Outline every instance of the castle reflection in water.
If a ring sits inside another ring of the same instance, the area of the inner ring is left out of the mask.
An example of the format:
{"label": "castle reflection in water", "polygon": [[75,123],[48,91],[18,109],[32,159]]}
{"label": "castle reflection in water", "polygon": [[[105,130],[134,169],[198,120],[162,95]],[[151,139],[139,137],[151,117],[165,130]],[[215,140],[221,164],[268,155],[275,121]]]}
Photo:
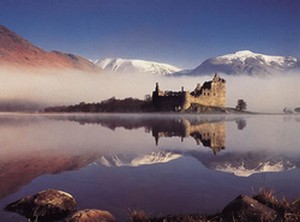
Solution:
{"label": "castle reflection in water", "polygon": [[211,148],[214,154],[216,154],[225,148],[226,133],[225,130],[225,122],[218,122],[194,123],[186,119],[174,119],[171,124],[162,124],[153,126],[152,130],[152,134],[155,139],[156,144],[158,145],[159,139],[163,137],[179,137],[183,138],[190,137],[194,138],[197,144],[198,145],[202,144],[203,146]]}
{"label": "castle reflection in water", "polygon": [[[195,139],[197,145],[202,145],[205,147],[211,148],[213,153],[215,154],[225,149],[226,137],[226,132],[225,121],[236,121],[238,129],[243,129],[246,125],[246,121],[241,119],[215,118],[210,119],[202,118],[193,118],[180,116],[176,116],[165,118],[160,118],[156,116],[141,117],[129,116],[125,116],[120,117],[116,116],[86,116],[82,117],[78,116],[73,116],[63,117],[66,119],[77,122],[81,124],[100,124],[101,126],[109,128],[113,130],[120,127],[129,130],[140,128],[145,128],[146,132],[151,133],[155,140],[156,145],[158,145],[160,140],[165,137],[179,137],[183,140],[185,138],[191,137]],[[62,117],[56,117],[57,119]]]}

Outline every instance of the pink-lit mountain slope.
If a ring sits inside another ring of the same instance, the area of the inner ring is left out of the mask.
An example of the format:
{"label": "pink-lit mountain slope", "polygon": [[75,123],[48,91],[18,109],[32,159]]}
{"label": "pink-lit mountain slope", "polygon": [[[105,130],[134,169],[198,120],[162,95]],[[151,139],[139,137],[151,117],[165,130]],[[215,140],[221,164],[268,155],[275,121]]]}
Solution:
{"label": "pink-lit mountain slope", "polygon": [[44,69],[52,68],[67,69],[84,71],[93,72],[100,72],[102,69],[83,57],[76,55],[55,51],[48,52],[32,44],[28,41],[19,35],[5,27],[0,25],[0,65],[10,66],[18,68],[46,68]]}

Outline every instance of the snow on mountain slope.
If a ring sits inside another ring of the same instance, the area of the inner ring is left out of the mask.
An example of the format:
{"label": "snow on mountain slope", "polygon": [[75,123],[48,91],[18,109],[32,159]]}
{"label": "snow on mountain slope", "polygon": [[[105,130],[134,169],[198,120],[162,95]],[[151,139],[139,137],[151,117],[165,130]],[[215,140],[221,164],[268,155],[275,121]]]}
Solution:
{"label": "snow on mountain slope", "polygon": [[206,60],[199,66],[189,73],[191,75],[198,75],[215,73],[216,72],[231,75],[268,75],[276,73],[281,73],[289,71],[300,68],[300,60],[294,57],[288,56],[273,56],[255,53],[248,50],[240,51],[234,53],[221,56],[214,57]]}
{"label": "snow on mountain slope", "polygon": [[130,60],[118,58],[104,58],[106,59],[97,60],[96,59],[95,64],[102,68],[102,69],[119,73],[148,73],[164,75],[169,75],[173,73],[181,71],[181,69],[177,67],[167,64],[149,61],[139,60]]}

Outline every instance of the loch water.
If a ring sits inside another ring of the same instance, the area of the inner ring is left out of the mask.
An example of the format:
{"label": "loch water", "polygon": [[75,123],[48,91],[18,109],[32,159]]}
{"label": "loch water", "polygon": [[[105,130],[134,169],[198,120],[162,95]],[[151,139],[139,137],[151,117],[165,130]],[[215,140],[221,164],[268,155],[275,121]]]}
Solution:
{"label": "loch water", "polygon": [[0,221],[12,222],[19,221],[28,221],[24,217],[2,210],[7,204],[27,195],[31,195],[43,190],[51,188],[63,190],[73,195],[77,199],[79,209],[92,208],[108,210],[120,221],[126,221],[129,210],[141,209],[154,216],[187,213],[213,213],[221,211],[226,204],[240,194],[255,194],[261,189],[271,189],[277,196],[291,199],[300,198],[300,133],[300,115],[244,115],[142,114],[19,114],[2,113],[0,119]]}

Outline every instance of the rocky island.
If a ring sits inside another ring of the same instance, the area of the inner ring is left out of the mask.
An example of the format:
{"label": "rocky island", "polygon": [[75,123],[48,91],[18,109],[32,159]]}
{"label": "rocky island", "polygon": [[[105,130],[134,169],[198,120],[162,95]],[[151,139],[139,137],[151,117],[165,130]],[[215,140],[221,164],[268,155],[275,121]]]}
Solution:
{"label": "rocky island", "polygon": [[64,112],[68,113],[73,112],[106,113],[132,113],[155,112],[167,112],[190,113],[233,113],[243,111],[238,109],[226,107],[226,80],[221,78],[218,74],[215,74],[211,81],[205,81],[202,86],[199,82],[193,91],[186,91],[183,86],[181,91],[161,91],[157,82],[155,89],[152,93],[152,97],[149,96],[144,100],[132,98],[121,99],[117,99],[114,97],[99,103],[88,103],[82,102],[78,104],[69,106],[59,106],[49,107],[43,110],[47,113],[52,112]]}

